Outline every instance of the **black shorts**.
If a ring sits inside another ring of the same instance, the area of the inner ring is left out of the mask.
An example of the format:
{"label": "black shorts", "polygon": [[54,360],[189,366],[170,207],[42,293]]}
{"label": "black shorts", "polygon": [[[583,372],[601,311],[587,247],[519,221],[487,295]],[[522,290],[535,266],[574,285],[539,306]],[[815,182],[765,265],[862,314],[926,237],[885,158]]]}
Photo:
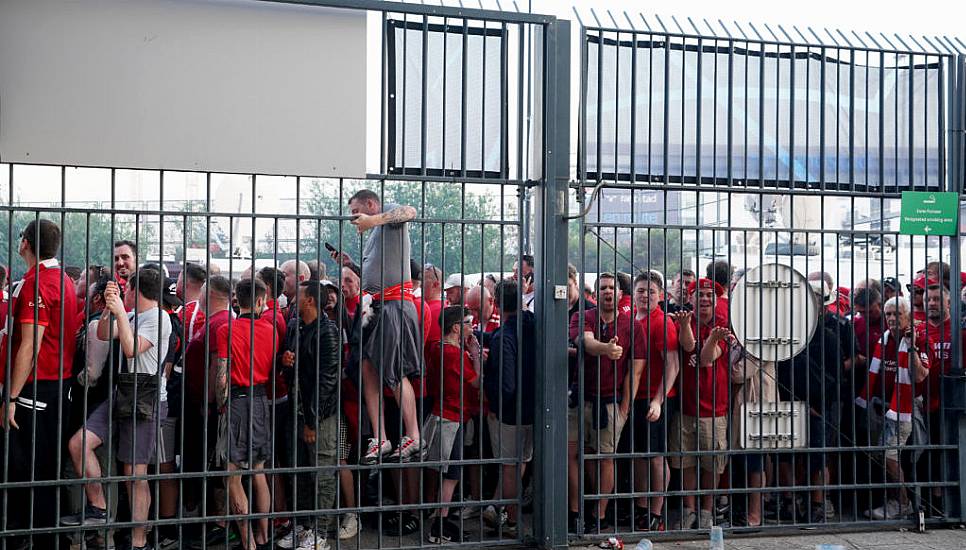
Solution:
{"label": "black shorts", "polygon": [[644,399],[633,401],[632,408],[632,422],[623,429],[622,439],[628,439],[631,452],[638,453],[667,453],[667,429],[668,405],[663,406],[660,418],[654,422],[648,422],[647,415],[650,400]]}
{"label": "black shorts", "polygon": [[821,471],[826,467],[827,458],[825,448],[833,444],[828,440],[831,435],[831,430],[826,430],[826,422],[830,422],[828,417],[821,417],[810,414],[808,420],[809,429],[808,438],[808,447],[810,451],[804,454],[800,453],[795,454],[787,453],[781,454],[779,460],[783,463],[791,463],[794,455],[796,464],[806,460],[809,473],[815,473]]}
{"label": "black shorts", "polygon": [[268,401],[263,388],[260,392],[257,388],[251,393],[233,393],[228,410],[223,414],[219,425],[220,429],[219,453],[222,459],[244,468],[266,462],[271,458],[271,440],[269,429],[271,419]]}
{"label": "black shorts", "polygon": [[282,401],[277,401],[273,404],[268,405],[273,418],[272,424],[273,428],[273,463],[275,467],[290,467],[294,464],[292,458],[295,454],[295,447],[293,441],[296,441],[301,433],[301,425],[293,426],[292,399],[290,395],[289,398]]}

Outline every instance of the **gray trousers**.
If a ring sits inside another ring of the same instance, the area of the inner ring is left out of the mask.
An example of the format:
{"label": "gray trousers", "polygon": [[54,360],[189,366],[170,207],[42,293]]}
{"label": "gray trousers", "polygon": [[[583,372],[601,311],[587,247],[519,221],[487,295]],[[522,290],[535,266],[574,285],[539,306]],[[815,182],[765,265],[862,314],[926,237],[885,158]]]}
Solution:
{"label": "gray trousers", "polygon": [[[298,510],[331,510],[335,508],[338,479],[336,474],[338,463],[338,437],[339,413],[318,420],[316,435],[316,442],[312,444],[301,443],[302,450],[298,466],[314,466],[312,475],[300,475],[296,487],[296,498]],[[318,528],[327,530],[335,524],[335,516],[330,514],[318,517]],[[314,518],[308,517],[304,522],[309,526],[314,526]]]}

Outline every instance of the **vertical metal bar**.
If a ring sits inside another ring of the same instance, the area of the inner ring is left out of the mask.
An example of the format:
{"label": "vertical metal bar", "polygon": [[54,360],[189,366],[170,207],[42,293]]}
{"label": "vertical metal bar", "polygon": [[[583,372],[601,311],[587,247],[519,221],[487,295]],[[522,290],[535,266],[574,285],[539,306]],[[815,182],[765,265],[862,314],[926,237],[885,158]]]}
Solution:
{"label": "vertical metal bar", "polygon": [[[944,432],[944,444],[959,443],[958,465],[955,454],[944,450],[946,473],[958,471],[958,499],[954,499],[954,487],[946,487],[944,501],[949,503],[958,502],[957,517],[962,518],[966,511],[966,488],[962,481],[962,473],[966,471],[966,426],[963,363],[960,330],[951,330],[952,366],[949,374],[953,383],[948,385],[949,390],[943,401],[943,411],[947,407],[952,408],[953,413],[950,424]],[[963,192],[964,116],[966,109],[964,98],[966,91],[966,57],[962,54],[950,60],[955,69],[950,71],[949,88],[949,106],[950,120],[947,191],[954,192],[961,197]],[[962,246],[960,231],[956,230],[950,239],[951,273],[959,273],[962,268],[961,250]],[[960,299],[953,299],[951,312],[953,327],[961,318]],[[959,277],[951,276],[951,295],[959,298],[961,287]],[[943,106],[941,101],[938,109],[941,113]],[[941,78],[938,87],[942,88]]]}
{"label": "vertical metal bar", "polygon": [[559,344],[567,339],[566,300],[555,300],[553,289],[558,284],[565,284],[567,276],[567,255],[558,253],[567,243],[566,201],[569,170],[570,86],[568,77],[570,64],[570,22],[557,19],[544,26],[542,81],[543,109],[543,182],[535,205],[539,230],[536,240],[540,247],[540,259],[535,266],[538,283],[536,289],[538,331],[536,377],[538,392],[536,396],[536,415],[534,421],[536,454],[542,458],[535,466],[534,523],[535,537],[542,548],[564,549],[567,545],[567,484],[558,481],[567,479],[567,458],[557,450],[568,448],[566,430],[558,429],[567,423],[567,379],[558,375],[558,366],[567,362],[567,349]]}
{"label": "vertical metal bar", "polygon": [[[637,134],[636,130],[637,122],[637,108],[638,104],[637,97],[637,84],[638,72],[637,68],[638,50],[638,36],[636,32],[631,34],[631,66],[630,77],[631,81],[630,98],[630,129],[629,162],[629,181],[634,184],[637,180],[636,166],[637,148]],[[633,197],[631,198],[632,212],[631,220],[633,223]],[[631,273],[633,278],[633,269]]]}

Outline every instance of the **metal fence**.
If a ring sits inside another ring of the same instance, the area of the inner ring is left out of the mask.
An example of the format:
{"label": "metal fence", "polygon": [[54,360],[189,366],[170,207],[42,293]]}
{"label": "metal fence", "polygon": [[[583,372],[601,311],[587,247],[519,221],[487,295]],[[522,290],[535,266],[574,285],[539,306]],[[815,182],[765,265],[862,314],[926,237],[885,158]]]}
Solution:
{"label": "metal fence", "polygon": [[[610,24],[595,23],[581,28],[581,87],[577,203],[584,213],[572,234],[580,247],[576,267],[586,294],[571,310],[571,407],[579,421],[571,423],[571,531],[596,536],[611,533],[695,532],[716,525],[742,532],[823,526],[862,528],[885,523],[924,526],[959,521],[963,504],[960,483],[962,375],[959,237],[899,235],[900,200],[902,191],[961,191],[962,57],[953,41],[894,43],[886,36],[796,34],[721,24],[670,30],[660,18],[618,23],[610,12]],[[906,377],[906,348],[919,349],[929,376]],[[891,328],[892,345],[879,337],[891,327],[883,311],[904,310],[902,324]],[[821,302],[801,296],[810,285]],[[904,294],[911,308],[889,298]],[[904,382],[908,396],[892,399]],[[606,345],[616,334],[621,351]],[[615,365],[607,354],[625,354]]]}
{"label": "metal fence", "polygon": [[[380,52],[380,169],[364,179],[1,163],[0,252],[10,283],[4,302],[4,404],[19,426],[3,431],[0,548],[135,545],[218,549],[253,544],[287,547],[417,548],[432,544],[564,546],[611,535],[696,536],[713,524],[741,532],[836,525],[845,528],[960,522],[964,503],[962,334],[953,329],[963,314],[960,292],[960,237],[900,236],[896,220],[902,191],[962,191],[964,61],[951,42],[928,48],[844,42],[745,35],[740,27],[712,34],[617,25],[580,26],[578,112],[570,113],[571,33],[569,22],[548,16],[427,5],[330,1],[296,3],[365,10],[378,32]],[[889,327],[888,289],[916,298],[908,320],[917,337],[875,353],[879,335]],[[579,120],[576,179],[570,165],[571,114]]]}
{"label": "metal fence", "polygon": [[[286,175],[4,164],[5,263],[12,281],[7,303],[4,402],[20,427],[4,430],[2,548],[152,546],[157,548],[284,547],[420,547],[430,544],[514,545],[536,536],[559,546],[567,535],[547,528],[554,498],[546,461],[529,458],[550,455],[551,422],[534,404],[535,379],[547,378],[543,353],[513,351],[547,313],[526,289],[550,279],[541,266],[535,282],[532,257],[523,255],[532,201],[562,235],[566,225],[555,213],[567,182],[565,118],[544,114],[568,107],[567,87],[546,84],[567,67],[569,37],[567,23],[539,15],[379,2],[300,2],[362,10],[381,27],[381,171],[362,180]],[[504,285],[529,312],[500,306],[485,275]],[[456,314],[456,331],[487,330],[472,340],[462,340],[441,323]],[[441,315],[444,286],[452,303],[473,306]],[[30,337],[42,342],[35,365],[26,354]],[[376,224],[364,235],[354,224],[366,212]]]}

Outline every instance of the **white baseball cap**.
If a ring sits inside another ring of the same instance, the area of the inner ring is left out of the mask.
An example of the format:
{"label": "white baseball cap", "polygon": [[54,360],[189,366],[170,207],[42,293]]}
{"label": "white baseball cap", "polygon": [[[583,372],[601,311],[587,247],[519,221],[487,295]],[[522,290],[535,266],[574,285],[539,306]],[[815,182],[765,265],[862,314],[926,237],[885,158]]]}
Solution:
{"label": "white baseball cap", "polygon": [[443,290],[447,290],[452,288],[465,286],[463,284],[463,277],[461,273],[453,273],[447,277],[443,285]]}
{"label": "white baseball cap", "polygon": [[813,291],[821,297],[823,301],[823,305],[829,305],[835,302],[836,300],[835,296],[831,289],[824,280],[809,280],[809,284],[812,288]]}

